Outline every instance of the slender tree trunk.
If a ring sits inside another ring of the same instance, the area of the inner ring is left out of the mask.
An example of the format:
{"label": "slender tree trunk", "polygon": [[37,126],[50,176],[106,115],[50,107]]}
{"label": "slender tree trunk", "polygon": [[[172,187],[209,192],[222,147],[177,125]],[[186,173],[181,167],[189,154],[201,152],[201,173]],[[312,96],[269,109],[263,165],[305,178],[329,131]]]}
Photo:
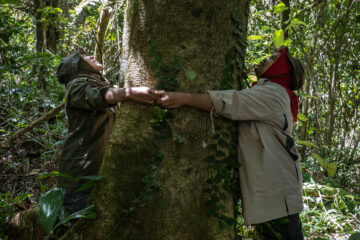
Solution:
{"label": "slender tree trunk", "polygon": [[96,40],[95,57],[100,63],[103,63],[104,53],[104,43],[106,31],[108,26],[111,15],[111,13],[115,5],[116,1],[114,0],[107,0],[103,5],[102,9],[98,23]]}
{"label": "slender tree trunk", "polygon": [[[46,41],[46,37],[44,25],[42,21],[41,22],[42,16],[42,10],[44,6],[44,4],[43,0],[34,0],[35,23],[36,29],[36,48],[37,52],[43,52],[45,49]],[[46,82],[44,76],[45,68],[42,64],[35,63],[34,68],[37,73],[38,77],[38,80],[42,89],[46,89]]]}
{"label": "slender tree trunk", "polygon": [[285,23],[288,19],[289,21],[290,13],[290,0],[283,0],[282,2],[284,3],[287,8],[287,10],[283,11],[282,14],[282,28],[284,32],[284,40],[288,39],[288,30],[286,30],[287,24]]}
{"label": "slender tree trunk", "polygon": [[[46,33],[46,48],[51,51],[55,53],[56,53],[57,49],[57,41],[59,37],[59,32],[56,27],[56,25],[55,23],[51,23],[47,26]],[[59,0],[46,0],[45,3],[45,5],[50,7],[57,8],[59,5]],[[48,16],[51,18],[55,18],[57,16]]]}
{"label": "slender tree trunk", "polygon": [[35,14],[36,38],[36,48],[38,52],[42,52],[44,45],[43,23],[41,21],[41,11],[37,11],[42,8],[43,8],[43,0],[34,0],[34,10]]}
{"label": "slender tree trunk", "polygon": [[[76,239],[100,239],[107,240],[116,239],[133,240],[137,239],[148,240],[175,239],[193,240],[234,239],[234,230],[227,231],[218,227],[219,220],[208,213],[210,209],[207,205],[210,195],[204,192],[210,185],[206,182],[215,174],[204,158],[212,153],[206,145],[210,143],[212,138],[212,126],[209,113],[185,107],[181,109],[171,111],[174,117],[167,120],[168,126],[163,123],[159,129],[149,122],[155,118],[154,107],[128,102],[121,105],[100,174],[106,177],[93,193],[92,198],[98,209],[98,219],[94,221],[81,220],[62,238],[67,240]],[[148,55],[150,43],[146,40],[151,39],[157,43],[156,51],[161,52],[161,66],[164,71],[173,64],[174,59],[181,59],[181,69],[176,78],[180,85],[177,90],[189,92],[202,92],[213,89],[219,89],[225,66],[225,57],[231,47],[235,45],[238,35],[234,34],[236,25],[232,18],[233,14],[238,15],[243,29],[240,35],[242,39],[246,39],[248,1],[230,1],[215,0],[208,2],[192,0],[167,1],[137,0],[127,0],[127,12],[123,36],[124,45],[122,67],[125,77],[125,86],[157,86],[158,82],[150,68],[155,58]],[[224,209],[218,209],[221,214],[234,219],[232,194],[223,194]],[[231,135],[228,129],[222,129],[223,134]],[[162,135],[171,128],[171,136]],[[186,141],[179,143],[179,137]]]}

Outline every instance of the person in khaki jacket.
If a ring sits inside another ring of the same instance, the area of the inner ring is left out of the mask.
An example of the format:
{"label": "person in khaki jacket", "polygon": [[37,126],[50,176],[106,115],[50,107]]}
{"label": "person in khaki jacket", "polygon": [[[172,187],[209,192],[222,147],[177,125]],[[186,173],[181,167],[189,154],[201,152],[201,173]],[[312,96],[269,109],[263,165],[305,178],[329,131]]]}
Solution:
{"label": "person in khaki jacket", "polygon": [[303,84],[303,69],[300,61],[292,57],[286,47],[277,50],[271,57],[266,59],[255,67],[255,72],[259,80],[249,89],[241,90],[210,91],[203,93],[163,92],[163,96],[157,103],[166,108],[176,108],[186,105],[215,113],[238,122],[238,155],[241,166],[239,172],[241,193],[243,202],[243,215],[246,224],[255,225],[262,239],[278,239],[281,234],[281,239],[292,240],[303,239],[302,228],[299,213],[303,210],[302,195],[302,176],[299,164],[300,158],[292,135],[293,127],[293,122],[297,120],[298,108],[298,99],[293,90],[299,89]]}
{"label": "person in khaki jacket", "polygon": [[[65,99],[65,106],[68,119],[68,135],[65,141],[59,162],[58,172],[69,175],[74,178],[84,176],[97,175],[101,165],[106,145],[109,139],[110,134],[115,121],[115,107],[118,102],[130,100],[142,103],[153,104],[158,97],[154,90],[144,87],[122,88],[116,88],[110,85],[108,81],[101,75],[100,71],[104,67],[92,56],[87,56],[83,50],[80,48],[72,54],[62,59],[57,71],[57,79],[66,86]],[[64,177],[58,178],[58,186],[66,190],[66,194],[64,200],[64,208],[69,214],[80,210],[86,207],[87,200],[90,194],[90,190],[82,191],[77,191],[82,183],[75,182]]]}

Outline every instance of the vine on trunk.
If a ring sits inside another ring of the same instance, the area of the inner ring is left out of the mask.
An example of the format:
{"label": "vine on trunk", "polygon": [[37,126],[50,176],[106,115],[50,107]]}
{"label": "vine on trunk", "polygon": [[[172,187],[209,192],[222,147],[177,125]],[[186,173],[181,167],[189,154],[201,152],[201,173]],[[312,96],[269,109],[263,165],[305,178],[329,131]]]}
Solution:
{"label": "vine on trunk", "polygon": [[[234,212],[236,216],[239,214],[238,207],[238,202],[240,198],[240,194],[238,172],[240,165],[237,159],[237,122],[223,118],[221,124],[223,129],[219,126],[215,126],[215,132],[212,138],[212,143],[206,147],[213,153],[205,158],[214,173],[212,177],[208,179],[209,188],[204,191],[211,195],[207,202],[208,214],[219,218],[219,228],[231,231],[233,226],[236,231],[236,218],[229,217],[221,213],[225,210],[226,191],[234,196]],[[246,29],[242,24],[237,14],[233,12],[232,19],[235,24],[235,28],[234,32],[237,41],[230,49],[225,56],[225,64],[220,85],[220,90],[234,89],[238,88],[240,90],[248,86],[244,80],[246,78],[246,74],[244,70],[244,65],[245,51],[247,43],[243,38]],[[236,233],[236,238],[239,236]],[[223,131],[225,127],[226,131]]]}

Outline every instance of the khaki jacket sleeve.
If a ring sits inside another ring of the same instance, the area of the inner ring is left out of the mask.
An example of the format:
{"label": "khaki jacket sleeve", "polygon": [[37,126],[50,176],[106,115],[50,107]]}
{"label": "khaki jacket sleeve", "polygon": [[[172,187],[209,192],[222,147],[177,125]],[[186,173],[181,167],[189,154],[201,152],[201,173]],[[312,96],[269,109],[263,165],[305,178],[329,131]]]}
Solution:
{"label": "khaki jacket sleeve", "polygon": [[86,78],[78,78],[68,83],[66,91],[66,101],[67,107],[69,107],[87,110],[94,110],[101,111],[106,109],[115,105],[110,105],[105,102],[104,95],[107,90],[113,86],[109,85],[104,87],[89,83]]}
{"label": "khaki jacket sleeve", "polygon": [[[263,121],[272,120],[279,117],[277,115],[283,115],[286,110],[287,105],[286,100],[286,90],[281,89],[281,86],[272,86],[271,85],[255,86],[251,88],[239,91],[234,90],[214,91],[208,91],[212,100],[215,112],[216,113],[233,120],[246,120]],[[289,102],[288,107],[290,108]]]}

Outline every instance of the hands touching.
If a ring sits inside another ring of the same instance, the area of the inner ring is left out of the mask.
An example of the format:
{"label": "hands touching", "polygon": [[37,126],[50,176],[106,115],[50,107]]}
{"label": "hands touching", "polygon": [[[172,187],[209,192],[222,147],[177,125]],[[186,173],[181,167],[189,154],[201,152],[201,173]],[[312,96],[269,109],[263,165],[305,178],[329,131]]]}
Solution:
{"label": "hands touching", "polygon": [[114,104],[126,100],[132,100],[138,102],[150,104],[157,104],[165,108],[178,108],[184,105],[201,109],[209,112],[212,106],[212,101],[208,93],[195,93],[173,92],[167,92],[160,90],[154,90],[150,88],[146,87],[133,87],[131,88],[111,88],[106,92],[104,96],[105,100],[108,104]]}
{"label": "hands touching", "polygon": [[127,100],[132,100],[138,102],[150,104],[154,104],[161,96],[161,94],[159,94],[155,91],[154,90],[149,88],[150,87],[131,87],[129,88],[109,88],[105,94],[104,97],[105,101],[109,104],[114,104]]}
{"label": "hands touching", "polygon": [[190,94],[186,93],[178,92],[166,92],[162,90],[154,90],[147,87],[134,87],[132,88],[126,88],[125,91],[126,98],[135,101],[144,103],[153,104],[155,103],[165,108],[178,108],[185,104],[186,104],[186,100],[188,100]]}
{"label": "hands touching", "polygon": [[186,104],[190,94],[181,92],[170,92],[158,91],[159,94],[161,94],[161,98],[158,99],[156,103],[161,106],[165,108],[178,108]]}
{"label": "hands touching", "polygon": [[178,108],[184,105],[185,105],[203,110],[208,111],[212,110],[211,109],[213,104],[210,95],[207,93],[193,93],[175,92],[171,92],[157,91],[157,93],[161,95],[161,98],[155,102],[165,108]]}
{"label": "hands touching", "polygon": [[126,88],[125,90],[125,94],[126,98],[134,101],[139,102],[150,104],[153,104],[162,96],[152,89],[147,87],[133,87],[131,88]]}

